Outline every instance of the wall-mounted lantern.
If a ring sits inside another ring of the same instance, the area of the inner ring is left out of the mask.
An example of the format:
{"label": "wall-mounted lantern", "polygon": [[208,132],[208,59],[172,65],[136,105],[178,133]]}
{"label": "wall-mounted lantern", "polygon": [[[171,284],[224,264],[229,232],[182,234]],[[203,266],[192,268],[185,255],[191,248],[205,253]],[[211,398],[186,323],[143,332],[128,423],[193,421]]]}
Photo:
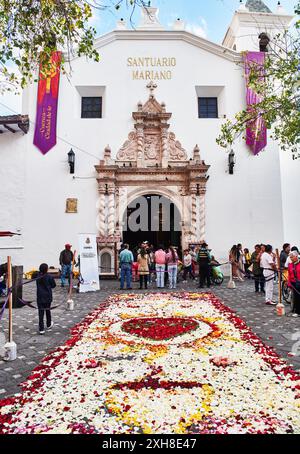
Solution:
{"label": "wall-mounted lantern", "polygon": [[236,162],[235,155],[234,151],[232,149],[229,154],[228,159],[229,174],[232,175],[234,174],[234,167]]}
{"label": "wall-mounted lantern", "polygon": [[68,163],[70,167],[70,174],[74,174],[75,172],[75,154],[73,150],[71,149],[68,153]]}

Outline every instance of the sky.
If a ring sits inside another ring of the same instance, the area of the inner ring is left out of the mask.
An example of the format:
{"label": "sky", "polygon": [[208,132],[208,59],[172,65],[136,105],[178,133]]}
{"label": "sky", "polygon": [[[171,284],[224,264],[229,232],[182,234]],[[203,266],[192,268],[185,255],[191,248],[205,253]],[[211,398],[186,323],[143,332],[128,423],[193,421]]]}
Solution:
{"label": "sky", "polygon": [[[185,23],[187,30],[217,43],[221,43],[235,11],[239,6],[239,0],[152,0],[151,5],[159,8],[159,18],[162,25],[166,28],[172,28],[172,25],[177,18],[182,19]],[[116,28],[116,22],[122,18],[126,20],[129,28],[131,27],[130,20],[130,11],[125,7],[126,1],[124,0],[124,6],[117,11],[113,7],[107,10],[99,12],[95,12],[91,22],[98,32],[98,36],[109,32]],[[19,96],[9,94],[4,96],[0,96],[0,115],[9,115],[17,112],[21,112],[21,100]],[[297,0],[281,0],[281,4],[287,12],[292,14]],[[273,12],[276,11],[278,0],[265,0],[265,3]],[[140,12],[138,8],[133,18],[134,26],[138,26],[140,18]],[[108,4],[113,3],[113,0],[102,0],[103,3]]]}
{"label": "sky", "polygon": [[[234,13],[240,4],[240,0],[152,0],[151,5],[159,8],[159,16],[161,24],[167,28],[171,28],[174,21],[179,18],[185,22],[187,29],[214,42],[221,43],[224,36],[230,23]],[[117,11],[113,9],[94,15],[93,23],[100,35],[106,33],[115,28],[116,21],[122,18],[126,19],[129,27],[130,26],[129,11],[124,7]],[[293,13],[296,0],[281,0],[281,4],[288,13]],[[265,4],[273,11],[276,11],[278,0],[265,0]],[[134,23],[137,27],[141,13],[137,10],[134,16]]]}

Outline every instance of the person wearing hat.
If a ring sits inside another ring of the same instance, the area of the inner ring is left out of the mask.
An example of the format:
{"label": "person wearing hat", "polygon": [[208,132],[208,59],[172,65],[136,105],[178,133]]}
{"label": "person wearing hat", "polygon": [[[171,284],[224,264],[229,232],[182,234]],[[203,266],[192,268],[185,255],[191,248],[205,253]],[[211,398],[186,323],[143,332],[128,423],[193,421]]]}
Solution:
{"label": "person wearing hat", "polygon": [[200,247],[197,258],[197,261],[199,265],[199,288],[203,288],[205,284],[205,280],[207,283],[207,287],[209,288],[211,284],[210,275],[210,264],[211,258],[207,243],[203,242]]}
{"label": "person wearing hat", "polygon": [[69,284],[70,286],[70,277],[72,270],[73,252],[71,251],[71,247],[73,247],[69,244],[65,244],[65,248],[60,254],[59,261],[61,268],[61,287],[65,287],[65,280],[67,276],[68,278]]}

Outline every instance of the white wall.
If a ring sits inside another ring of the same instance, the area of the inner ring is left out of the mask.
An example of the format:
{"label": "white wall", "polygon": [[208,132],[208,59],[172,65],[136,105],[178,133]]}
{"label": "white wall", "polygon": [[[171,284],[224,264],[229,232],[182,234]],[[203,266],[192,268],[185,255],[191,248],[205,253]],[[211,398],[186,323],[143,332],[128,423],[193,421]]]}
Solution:
{"label": "white wall", "polygon": [[291,243],[291,245],[300,247],[300,234],[299,230],[300,222],[300,206],[299,202],[300,184],[300,159],[294,161],[290,152],[286,151],[287,152],[282,151],[280,154],[281,170],[281,181],[282,189],[283,211],[284,233],[284,243]]}
{"label": "white wall", "polygon": [[0,227],[0,231],[11,231],[22,234],[22,236],[6,237],[0,237],[0,263],[6,262],[8,254],[12,256],[13,263],[16,265],[22,265],[23,261],[24,236],[23,238],[24,229],[25,177],[26,146],[27,140],[23,133],[19,132],[14,134],[7,132],[0,135]]}
{"label": "white wall", "polygon": [[[247,247],[252,248],[256,242],[266,241],[278,246],[283,240],[283,232],[279,160],[275,146],[269,145],[266,151],[257,157],[251,156],[243,142],[235,145],[237,163],[233,175],[226,174],[228,157],[215,143],[222,119],[197,119],[197,105],[196,86],[225,86],[224,99],[225,112],[229,118],[244,106],[245,90],[241,71],[235,63],[179,40],[146,40],[116,41],[100,49],[101,63],[88,62],[83,58],[72,61],[73,75],[71,83],[62,77],[60,87],[58,115],[58,145],[44,157],[32,144],[34,129],[33,124],[24,142],[29,141],[26,153],[26,180],[23,191],[17,185],[16,199],[10,198],[10,202],[2,202],[3,209],[9,212],[9,217],[13,218],[14,211],[23,210],[22,241],[25,247],[23,261],[26,270],[36,267],[43,261],[57,266],[59,253],[67,241],[77,247],[77,233],[84,232],[96,233],[96,218],[97,186],[94,167],[102,156],[105,145],[110,144],[114,157],[133,127],[132,112],[136,110],[138,101],[146,102],[148,96],[147,81],[131,79],[131,70],[126,65],[127,57],[177,57],[177,66],[173,69],[173,78],[169,81],[157,81],[158,87],[156,94],[158,101],[166,103],[167,111],[173,113],[170,130],[174,132],[190,155],[196,143],[200,145],[201,157],[210,165],[207,198],[207,240],[219,259],[224,259],[233,243],[242,242]],[[105,86],[105,117],[101,119],[79,119],[77,113],[78,94],[75,86]],[[6,150],[6,170],[0,169],[5,188],[11,173],[16,177],[22,170],[20,164],[14,169],[16,152],[10,156]],[[35,118],[37,86],[33,86],[28,92],[24,107],[33,122]],[[73,180],[69,173],[67,154],[71,146],[62,140],[70,142],[76,154],[75,176],[86,178]],[[65,200],[69,197],[78,198],[78,214],[65,214]],[[76,146],[95,156],[94,157],[79,151]],[[10,144],[14,143],[14,138],[10,137]],[[0,136],[1,148],[3,140]]]}

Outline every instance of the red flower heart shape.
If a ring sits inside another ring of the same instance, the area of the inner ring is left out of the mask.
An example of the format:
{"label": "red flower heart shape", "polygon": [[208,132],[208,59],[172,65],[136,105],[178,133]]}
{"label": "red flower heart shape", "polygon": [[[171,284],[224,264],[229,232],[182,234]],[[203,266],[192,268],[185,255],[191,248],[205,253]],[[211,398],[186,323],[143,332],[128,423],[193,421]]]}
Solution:
{"label": "red flower heart shape", "polygon": [[170,317],[168,318],[139,318],[131,319],[123,323],[122,330],[130,334],[149,339],[158,341],[170,339],[190,332],[198,328],[198,322],[189,318]]}

